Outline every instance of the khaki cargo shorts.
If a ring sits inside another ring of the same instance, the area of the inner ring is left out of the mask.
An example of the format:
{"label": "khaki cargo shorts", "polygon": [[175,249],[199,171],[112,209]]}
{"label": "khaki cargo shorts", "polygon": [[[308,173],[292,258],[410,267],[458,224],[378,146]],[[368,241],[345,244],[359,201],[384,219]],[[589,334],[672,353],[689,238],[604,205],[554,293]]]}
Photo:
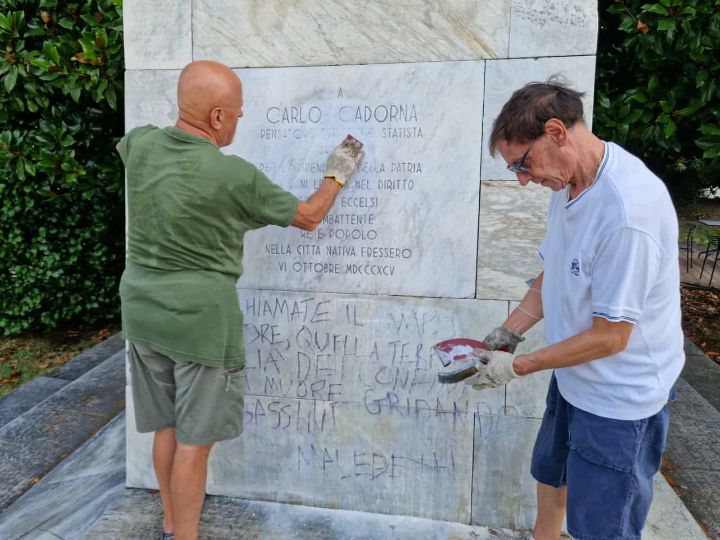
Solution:
{"label": "khaki cargo shorts", "polygon": [[243,368],[227,369],[174,360],[139,344],[129,343],[128,355],[130,366],[136,425],[139,433],[153,432],[168,428],[176,428],[176,440],[186,445],[204,445],[238,437],[242,433],[244,416],[244,377]]}

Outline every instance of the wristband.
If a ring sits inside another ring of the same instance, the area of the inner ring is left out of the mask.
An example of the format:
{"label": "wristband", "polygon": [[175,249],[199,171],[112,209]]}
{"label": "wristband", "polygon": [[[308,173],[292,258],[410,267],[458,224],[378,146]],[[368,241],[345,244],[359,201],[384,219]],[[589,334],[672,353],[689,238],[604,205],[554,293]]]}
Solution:
{"label": "wristband", "polygon": [[539,321],[540,320],[542,320],[542,317],[539,317],[531,313],[524,309],[519,306],[518,306],[515,308],[526,314],[532,318]]}
{"label": "wristband", "polygon": [[336,176],[332,175],[334,176],[326,176],[323,178],[330,179],[331,179],[337,183],[340,187],[344,187],[346,182],[342,180]]}

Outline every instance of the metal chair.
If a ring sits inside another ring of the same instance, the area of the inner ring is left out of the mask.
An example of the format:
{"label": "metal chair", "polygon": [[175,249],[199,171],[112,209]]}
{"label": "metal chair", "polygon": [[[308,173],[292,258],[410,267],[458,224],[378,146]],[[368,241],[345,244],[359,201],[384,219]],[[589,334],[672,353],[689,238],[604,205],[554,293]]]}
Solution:
{"label": "metal chair", "polygon": [[711,286],[714,273],[716,267],[718,262],[718,260],[720,257],[720,249],[717,249],[715,253],[715,259],[714,261],[710,279],[707,286]]}
{"label": "metal chair", "polygon": [[679,242],[678,246],[680,251],[685,250],[686,252],[686,272],[689,272],[689,269],[692,268],[693,237],[695,231],[698,226],[694,224],[690,225],[685,242]]}
{"label": "metal chair", "polygon": [[704,255],[703,264],[701,268],[700,279],[701,279],[704,272],[704,267],[709,257],[711,257],[714,253],[715,257],[713,263],[709,285],[712,283],[713,276],[718,259],[720,255],[720,235],[713,235],[708,238],[708,242],[707,249],[699,253],[698,256]]}

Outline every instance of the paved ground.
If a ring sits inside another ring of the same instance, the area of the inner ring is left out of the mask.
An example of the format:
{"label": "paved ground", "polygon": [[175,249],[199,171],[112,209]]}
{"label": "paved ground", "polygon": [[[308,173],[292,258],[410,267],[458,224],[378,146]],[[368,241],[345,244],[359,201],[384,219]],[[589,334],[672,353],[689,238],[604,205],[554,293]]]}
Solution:
{"label": "paved ground", "polygon": [[[0,539],[155,538],[159,527],[159,502],[156,493],[124,489],[124,412],[101,429],[121,406],[125,380],[121,353],[115,352],[121,343],[116,336],[116,342],[105,343],[105,349],[81,356],[77,363],[66,366],[65,373],[73,373],[74,380],[58,383],[46,380],[36,385],[36,391],[17,392],[0,401],[0,444],[0,510]],[[512,539],[527,538],[527,534],[399,516],[390,516],[215,497],[207,498],[200,538],[303,539]],[[672,415],[665,474],[711,539],[720,539],[720,386],[720,369],[691,344],[687,344],[688,361],[678,386],[678,400],[671,405]],[[657,477],[656,498],[644,536],[646,540],[673,540],[705,538],[696,523],[662,477]]]}

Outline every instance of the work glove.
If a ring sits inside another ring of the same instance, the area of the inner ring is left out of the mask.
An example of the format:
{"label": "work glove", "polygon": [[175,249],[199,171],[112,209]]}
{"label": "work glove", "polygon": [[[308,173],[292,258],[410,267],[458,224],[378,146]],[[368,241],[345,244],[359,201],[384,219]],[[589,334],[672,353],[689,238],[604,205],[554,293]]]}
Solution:
{"label": "work glove", "polygon": [[474,349],[473,359],[477,373],[465,379],[465,383],[479,390],[498,387],[506,384],[518,376],[513,367],[514,355],[503,351],[488,351],[480,349]]}
{"label": "work glove", "polygon": [[336,181],[339,185],[343,186],[354,178],[357,173],[358,166],[364,155],[362,148],[363,144],[349,134],[344,141],[332,151],[329,156],[326,163],[324,175],[325,178],[331,178]]}
{"label": "work glove", "polygon": [[518,344],[525,340],[522,336],[507,328],[501,326],[496,328],[485,337],[483,341],[492,351],[499,350],[506,351],[510,353],[514,353]]}

